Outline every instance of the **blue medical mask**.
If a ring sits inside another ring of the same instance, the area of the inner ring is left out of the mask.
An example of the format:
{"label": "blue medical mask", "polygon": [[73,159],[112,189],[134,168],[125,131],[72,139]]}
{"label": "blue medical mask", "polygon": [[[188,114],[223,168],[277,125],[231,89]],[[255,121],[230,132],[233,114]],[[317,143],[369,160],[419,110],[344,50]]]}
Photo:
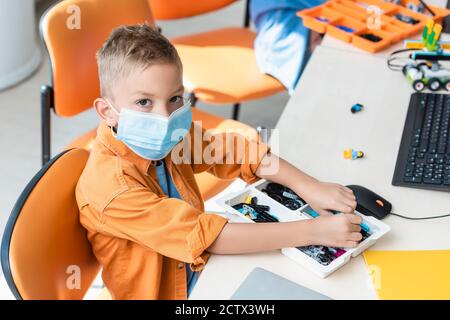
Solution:
{"label": "blue medical mask", "polygon": [[119,119],[116,139],[124,143],[134,152],[143,158],[150,160],[159,160],[165,158],[170,152],[186,135],[190,129],[192,121],[192,112],[190,102],[186,102],[183,106],[174,111],[168,118],[157,114],[137,111],[126,108],[122,108],[120,113],[116,110],[112,104],[108,101],[112,109],[119,115]]}

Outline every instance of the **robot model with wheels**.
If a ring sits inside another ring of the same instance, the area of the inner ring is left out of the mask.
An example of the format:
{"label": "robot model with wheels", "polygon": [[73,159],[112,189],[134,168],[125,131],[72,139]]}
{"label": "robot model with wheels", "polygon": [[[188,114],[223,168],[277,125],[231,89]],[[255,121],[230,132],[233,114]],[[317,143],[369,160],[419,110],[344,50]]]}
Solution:
{"label": "robot model with wheels", "polygon": [[440,37],[442,29],[442,25],[435,24],[433,20],[429,20],[423,31],[422,40],[409,40],[405,41],[405,45],[406,49],[416,50],[409,56],[412,61],[406,64],[402,69],[403,73],[411,84],[414,90],[419,92],[425,89],[426,87],[432,91],[436,91],[443,89],[450,91],[450,70],[444,68],[439,62],[450,60],[450,53],[445,53],[444,49],[450,49],[450,43],[440,41]]}

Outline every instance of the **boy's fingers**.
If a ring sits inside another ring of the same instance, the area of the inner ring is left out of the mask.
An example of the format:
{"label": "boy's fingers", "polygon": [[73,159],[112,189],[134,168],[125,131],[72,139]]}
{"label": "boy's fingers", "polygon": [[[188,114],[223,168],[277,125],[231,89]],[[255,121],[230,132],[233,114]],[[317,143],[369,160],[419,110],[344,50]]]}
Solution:
{"label": "boy's fingers", "polygon": [[345,241],[344,247],[349,248],[353,248],[357,246],[358,244],[358,242],[356,241]]}
{"label": "boy's fingers", "polygon": [[352,213],[356,208],[357,204],[356,201],[351,199],[346,198],[342,200],[344,201],[343,202],[348,206],[351,208],[352,208]]}
{"label": "boy's fingers", "polygon": [[353,201],[356,201],[356,198],[353,193],[350,193],[343,191],[342,194],[344,197]]}
{"label": "boy's fingers", "polygon": [[361,229],[361,226],[357,224],[351,224],[349,228],[351,232],[355,232],[360,233]]}
{"label": "boy's fingers", "polygon": [[342,192],[343,197],[344,197],[349,200],[351,201],[355,201],[356,203],[356,196],[355,198],[354,194],[345,192]]}
{"label": "boy's fingers", "polygon": [[343,186],[343,190],[350,194],[354,196],[354,194],[352,190],[350,188]]}
{"label": "boy's fingers", "polygon": [[321,210],[317,210],[317,213],[322,216],[329,216],[333,214],[329,211],[324,209],[319,209]]}
{"label": "boy's fingers", "polygon": [[352,214],[354,210],[353,211],[352,207],[346,204],[342,203],[341,203],[337,206],[337,210],[343,213],[348,214]]}
{"label": "boy's fingers", "polygon": [[355,211],[357,206],[357,202],[355,201],[350,201],[349,206],[350,204],[350,206],[353,210],[354,211]]}
{"label": "boy's fingers", "polygon": [[358,225],[362,223],[362,218],[359,216],[355,214],[348,214],[346,215],[348,219],[349,219],[351,223],[356,224]]}
{"label": "boy's fingers", "polygon": [[358,242],[362,240],[362,234],[359,232],[354,232],[350,234],[349,240],[353,241],[357,241]]}

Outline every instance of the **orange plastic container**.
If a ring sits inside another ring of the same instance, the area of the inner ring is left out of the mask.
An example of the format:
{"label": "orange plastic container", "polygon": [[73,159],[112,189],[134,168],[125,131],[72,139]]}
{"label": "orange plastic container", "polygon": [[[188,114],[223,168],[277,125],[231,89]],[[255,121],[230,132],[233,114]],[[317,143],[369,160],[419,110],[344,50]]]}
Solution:
{"label": "orange plastic container", "polygon": [[[423,29],[427,21],[431,18],[437,22],[441,22],[446,16],[450,14],[450,10],[428,5],[435,14],[433,17],[429,12],[420,13],[407,8],[409,3],[419,4],[419,0],[401,0],[401,4],[399,5],[381,0],[331,0],[321,5],[300,11],[298,14],[303,20],[305,26],[319,33],[326,33],[340,40],[350,43],[363,50],[374,53],[384,49],[397,42],[413,34],[417,33]],[[363,36],[368,35],[369,40]]]}
{"label": "orange plastic container", "polygon": [[[373,53],[385,49],[393,43],[395,38],[394,34],[390,33],[380,30],[372,29],[374,30],[366,29],[356,34],[352,39],[352,44],[357,47],[366,51]],[[382,39],[378,42],[373,42],[366,39],[361,36],[364,34],[371,34]]]}
{"label": "orange plastic container", "polygon": [[341,14],[326,7],[319,6],[314,8],[308,9],[301,11],[305,16],[303,22],[306,27],[311,29],[319,33],[325,33],[327,29],[328,24],[334,22],[338,19],[343,17]]}
{"label": "orange plastic container", "polygon": [[[336,20],[329,25],[327,29],[327,33],[343,41],[347,42],[351,42],[352,38],[352,35],[365,29],[367,27],[360,21],[356,20],[347,17],[343,17]],[[348,31],[342,29],[347,27]]]}
{"label": "orange plastic container", "polygon": [[344,3],[341,1],[331,1],[326,4],[329,8],[338,12],[348,17],[350,17],[361,21],[366,20],[367,16],[367,12],[363,9],[364,10],[356,10],[354,7]]}

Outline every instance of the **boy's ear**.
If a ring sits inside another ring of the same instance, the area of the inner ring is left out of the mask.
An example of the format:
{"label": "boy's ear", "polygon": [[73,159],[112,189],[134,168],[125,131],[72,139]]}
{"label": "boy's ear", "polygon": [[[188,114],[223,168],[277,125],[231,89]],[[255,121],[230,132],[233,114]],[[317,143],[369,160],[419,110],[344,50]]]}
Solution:
{"label": "boy's ear", "polygon": [[97,113],[101,119],[105,121],[105,122],[108,126],[113,127],[117,125],[118,121],[118,117],[116,113],[112,110],[111,111],[111,107],[109,104],[105,99],[101,98],[97,98],[94,102],[94,107]]}

